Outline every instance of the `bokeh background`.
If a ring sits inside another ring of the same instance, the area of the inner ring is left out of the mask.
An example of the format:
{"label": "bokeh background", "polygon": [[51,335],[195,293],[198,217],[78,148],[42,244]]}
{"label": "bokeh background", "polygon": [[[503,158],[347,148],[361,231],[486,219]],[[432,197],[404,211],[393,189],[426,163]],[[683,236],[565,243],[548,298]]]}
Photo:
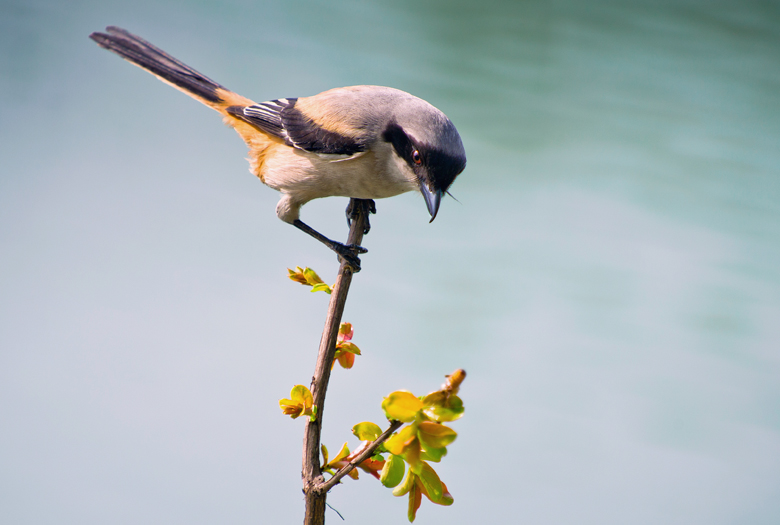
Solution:
{"label": "bokeh background", "polygon": [[[313,266],[328,282],[335,278],[336,260],[325,248],[275,218],[277,195],[248,173],[243,143],[212,111],[93,44],[87,34],[113,24],[134,31],[228,87],[255,100],[311,95],[332,87],[356,84],[391,85],[427,99],[450,116],[462,134],[470,162],[432,225],[419,194],[380,201],[346,311],[364,353],[352,371],[335,370],[326,413],[324,442],[337,450],[360,420],[382,421],[381,397],[396,389],[430,392],[455,368],[466,368],[466,417],[453,426],[461,434],[438,470],[456,499],[449,509],[423,502],[418,523],[633,524],[774,524],[780,522],[780,14],[777,2],[434,0],[366,1],[0,0],[0,522],[9,524],[300,523],[303,510],[300,477],[302,423],[281,416],[277,403],[295,383],[309,384],[328,298],[288,281],[286,267]],[[333,489],[329,501],[350,523],[404,524],[407,503],[365,476]],[[345,237],[344,198],[307,204],[302,218],[330,236]]]}

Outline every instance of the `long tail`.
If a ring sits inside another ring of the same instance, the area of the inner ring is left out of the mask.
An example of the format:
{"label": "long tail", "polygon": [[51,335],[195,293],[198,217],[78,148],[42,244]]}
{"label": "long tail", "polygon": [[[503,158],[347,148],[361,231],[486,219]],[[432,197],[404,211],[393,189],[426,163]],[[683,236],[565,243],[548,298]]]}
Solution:
{"label": "long tail", "polygon": [[284,144],[282,139],[252,125],[228,112],[227,108],[234,106],[253,106],[255,102],[231,91],[139,37],[121,28],[108,26],[105,33],[92,33],[89,37],[100,46],[116,53],[126,60],[148,71],[162,80],[222,114],[224,122],[235,129],[248,145],[250,150],[250,171],[264,181],[263,167],[267,154],[273,146]]}
{"label": "long tail", "polygon": [[130,62],[148,71],[167,83],[227,116],[224,108],[234,105],[252,105],[254,102],[233,92],[190,67],[143,39],[123,29],[113,26],[108,26],[105,33],[94,32],[89,37],[100,46],[116,53]]}

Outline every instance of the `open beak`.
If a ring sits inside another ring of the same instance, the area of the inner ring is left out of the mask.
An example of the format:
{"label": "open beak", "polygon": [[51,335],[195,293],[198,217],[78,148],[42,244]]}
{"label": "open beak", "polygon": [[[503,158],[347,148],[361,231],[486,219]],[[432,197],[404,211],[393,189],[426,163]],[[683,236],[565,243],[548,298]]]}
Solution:
{"label": "open beak", "polygon": [[428,210],[431,216],[429,223],[433,221],[436,217],[439,208],[442,195],[442,191],[437,189],[434,193],[429,189],[425,183],[421,183],[420,186],[421,192],[425,199]]}

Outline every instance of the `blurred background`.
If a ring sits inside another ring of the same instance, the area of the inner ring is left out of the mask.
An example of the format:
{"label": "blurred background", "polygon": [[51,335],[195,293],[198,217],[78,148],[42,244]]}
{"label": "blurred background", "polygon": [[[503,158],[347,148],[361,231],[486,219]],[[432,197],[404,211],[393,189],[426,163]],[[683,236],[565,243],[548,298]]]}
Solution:
{"label": "blurred background", "polygon": [[[332,253],[274,216],[278,195],[248,173],[245,145],[217,114],[94,44],[87,35],[113,24],[134,31],[219,82],[256,101],[314,94],[333,87],[358,84],[390,85],[429,100],[452,119],[462,134],[469,162],[431,225],[421,196],[409,194],[380,202],[345,313],[363,353],[352,371],[334,370],[325,418],[324,441],[333,452],[345,441],[358,445],[349,428],[364,419],[382,423],[381,397],[401,387],[422,395],[439,387],[448,372],[464,367],[466,416],[453,425],[460,435],[437,470],[456,500],[448,509],[424,501],[416,523],[771,524],[780,522],[780,13],[777,2],[436,0],[366,1],[0,0],[0,520],[4,523],[300,523],[303,513],[300,468],[303,422],[283,417],[277,405],[294,384],[310,382],[328,298],[288,281],[286,267],[310,266],[331,283],[338,267]],[[351,523],[406,523],[406,502],[364,475],[333,490],[328,502]],[[345,199],[328,199],[306,205],[302,218],[328,236],[346,238]],[[342,521],[328,510],[329,524]]]}

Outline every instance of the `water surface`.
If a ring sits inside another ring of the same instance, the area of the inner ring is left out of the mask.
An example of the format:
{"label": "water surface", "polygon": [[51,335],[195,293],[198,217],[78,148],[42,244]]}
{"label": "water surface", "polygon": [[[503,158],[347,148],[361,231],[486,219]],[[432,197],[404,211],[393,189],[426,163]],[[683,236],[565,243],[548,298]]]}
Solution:
{"label": "water surface", "polygon": [[[273,216],[277,195],[246,173],[245,148],[212,112],[95,46],[86,35],[113,23],[137,32],[230,88],[258,101],[355,84],[391,85],[423,97],[447,113],[461,131],[470,161],[434,223],[428,226],[423,200],[412,194],[381,202],[347,309],[363,354],[352,372],[335,371],[323,439],[332,450],[349,439],[353,423],[381,419],[380,398],[398,387],[425,394],[458,366],[470,372],[462,393],[468,410],[439,472],[456,498],[451,509],[424,504],[417,522],[630,523],[776,523],[780,517],[780,71],[780,10],[764,2],[316,2],[135,2],[0,2],[0,390],[0,517],[7,523],[290,523],[302,516],[299,472],[302,425],[282,418],[275,402],[311,374],[327,298],[309,293],[286,280],[286,267],[309,265],[330,281],[336,270],[333,256]],[[402,523],[406,504],[367,478],[335,488],[328,501],[353,523]],[[303,219],[332,236],[345,235],[342,198],[307,204]]]}

